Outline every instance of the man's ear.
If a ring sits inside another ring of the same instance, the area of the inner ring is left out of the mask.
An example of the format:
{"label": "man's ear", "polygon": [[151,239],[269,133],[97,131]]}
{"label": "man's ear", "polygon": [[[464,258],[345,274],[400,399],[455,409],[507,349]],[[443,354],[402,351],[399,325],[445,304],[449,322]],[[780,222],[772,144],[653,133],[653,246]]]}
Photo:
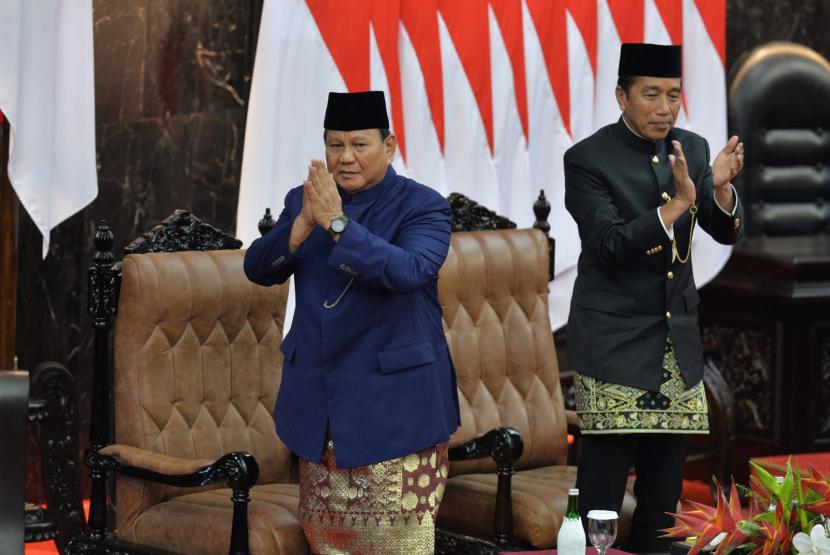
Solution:
{"label": "man's ear", "polygon": [[627,94],[625,90],[621,86],[617,85],[615,90],[615,94],[618,105],[621,111],[625,111],[627,100]]}
{"label": "man's ear", "polygon": [[394,134],[390,134],[384,141],[384,146],[387,157],[389,163],[393,162],[396,154],[397,146],[397,139]]}

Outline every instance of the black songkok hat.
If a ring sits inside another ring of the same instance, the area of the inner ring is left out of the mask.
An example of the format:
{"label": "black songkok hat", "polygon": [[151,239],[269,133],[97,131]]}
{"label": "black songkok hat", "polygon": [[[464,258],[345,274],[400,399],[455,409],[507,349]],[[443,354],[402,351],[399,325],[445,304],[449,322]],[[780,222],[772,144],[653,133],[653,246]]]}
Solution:
{"label": "black songkok hat", "polygon": [[390,129],[386,108],[385,97],[383,91],[367,91],[352,93],[340,93],[330,92],[324,120],[324,130],[350,131],[366,129]]}
{"label": "black songkok hat", "polygon": [[622,77],[627,76],[674,77],[682,77],[682,47],[678,45],[659,45],[643,43],[626,43],[621,45],[618,76]]}

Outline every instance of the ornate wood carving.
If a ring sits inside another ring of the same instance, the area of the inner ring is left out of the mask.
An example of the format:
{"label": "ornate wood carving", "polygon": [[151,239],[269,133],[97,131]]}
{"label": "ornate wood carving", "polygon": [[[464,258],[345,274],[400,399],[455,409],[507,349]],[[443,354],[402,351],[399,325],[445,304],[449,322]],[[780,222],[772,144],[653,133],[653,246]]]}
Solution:
{"label": "ornate wood carving", "polygon": [[25,530],[24,539],[25,543],[36,542],[58,539],[58,530],[56,524],[42,507],[28,503],[27,502],[24,515],[24,528]]}
{"label": "ornate wood carving", "polygon": [[436,529],[435,552],[436,555],[497,555],[505,551],[524,551],[533,549],[529,543],[521,540],[515,540],[509,544],[501,545],[481,539]]}
{"label": "ornate wood carving", "polygon": [[[513,229],[517,227],[515,223],[505,217],[499,215],[460,193],[451,193],[447,198],[451,208],[452,228],[453,232],[489,230],[500,229]],[[555,240],[549,236],[550,226],[548,222],[551,207],[542,189],[532,208],[536,219],[532,227],[543,232],[548,240],[549,248],[549,280],[553,280],[554,274],[555,248]]]}
{"label": "ornate wood carving", "polygon": [[[78,449],[77,434],[78,417],[74,395],[74,378],[66,367],[56,362],[43,362],[32,371],[29,419],[36,427],[41,449],[42,465],[48,508],[48,515],[39,509],[27,512],[26,541],[41,541],[34,538],[43,537],[46,520],[54,524],[54,539],[62,552],[68,540],[84,530],[85,526],[77,478],[79,470],[77,458]],[[33,539],[28,540],[31,530]]]}
{"label": "ornate wood carving", "polygon": [[93,319],[93,327],[98,328],[110,328],[117,308],[118,282],[118,267],[113,264],[114,258],[111,251],[114,240],[112,232],[106,221],[101,221],[96,230],[94,241],[96,251],[93,257],[93,265],[88,272],[88,310]]}
{"label": "ornate wood carving", "polygon": [[493,428],[482,436],[450,449],[448,458],[452,461],[459,461],[490,457],[497,463],[498,484],[493,527],[495,543],[504,548],[513,542],[513,524],[511,480],[514,473],[514,465],[519,459],[523,451],[523,442],[518,431],[508,427]]}
{"label": "ornate wood carving", "polygon": [[67,547],[66,554],[69,555],[177,555],[170,552],[153,548],[148,548],[127,542],[118,541],[114,536],[109,536],[101,541],[95,541],[83,536],[80,536],[73,539]]}
{"label": "ornate wood carving", "polygon": [[496,555],[503,550],[495,545],[495,544],[467,536],[456,535],[439,529],[440,530],[436,530],[435,547],[435,555]]}
{"label": "ornate wood carving", "polygon": [[276,225],[276,221],[273,219],[270,208],[266,208],[263,218],[259,221],[258,225],[258,229],[262,237]]}
{"label": "ornate wood carving", "polygon": [[107,471],[115,471],[132,477],[172,486],[181,487],[194,487],[208,485],[223,480],[234,490],[248,489],[254,486],[259,476],[258,465],[253,455],[243,452],[234,452],[226,454],[213,463],[193,473],[184,475],[168,475],[123,463],[114,457],[105,455],[95,450],[88,450],[85,454],[85,463],[89,468]]}
{"label": "ornate wood carving", "polygon": [[499,215],[460,193],[452,193],[447,197],[452,213],[452,227],[454,232],[502,229],[513,229],[517,227],[515,223],[504,217]]}
{"label": "ornate wood carving", "polygon": [[193,250],[198,251],[229,249],[238,249],[242,246],[242,242],[230,235],[206,223],[188,211],[179,209],[163,221],[124,248],[125,254],[156,252],[173,252]]}
{"label": "ornate wood carving", "polygon": [[770,437],[773,432],[773,372],[775,361],[775,336],[772,330],[753,328],[722,323],[710,323],[703,326],[703,343],[711,347],[711,357],[733,389],[737,433]]}
{"label": "ornate wood carving", "polygon": [[[96,451],[110,442],[110,388],[109,333],[117,307],[120,267],[113,263],[114,258],[111,251],[114,239],[112,232],[106,222],[101,222],[97,228],[94,241],[96,251],[93,257],[93,266],[89,269],[88,282],[88,309],[92,317],[94,329],[94,364],[93,369],[90,429],[90,450]],[[91,491],[89,525],[90,536],[95,539],[101,539],[106,535],[107,521],[106,472],[94,468],[89,470],[91,475]]]}

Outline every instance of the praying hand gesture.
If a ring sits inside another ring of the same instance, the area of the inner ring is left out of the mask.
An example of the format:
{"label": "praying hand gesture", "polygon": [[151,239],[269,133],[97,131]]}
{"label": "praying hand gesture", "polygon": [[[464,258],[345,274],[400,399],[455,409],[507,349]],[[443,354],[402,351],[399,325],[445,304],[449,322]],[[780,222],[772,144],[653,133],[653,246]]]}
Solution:
{"label": "praying hand gesture", "polygon": [[313,231],[316,224],[324,229],[328,229],[332,219],[343,214],[342,202],[332,175],[328,170],[324,162],[317,160],[312,160],[308,168],[308,174],[303,183],[303,208],[300,214],[294,220],[289,241],[289,249],[293,254]]}

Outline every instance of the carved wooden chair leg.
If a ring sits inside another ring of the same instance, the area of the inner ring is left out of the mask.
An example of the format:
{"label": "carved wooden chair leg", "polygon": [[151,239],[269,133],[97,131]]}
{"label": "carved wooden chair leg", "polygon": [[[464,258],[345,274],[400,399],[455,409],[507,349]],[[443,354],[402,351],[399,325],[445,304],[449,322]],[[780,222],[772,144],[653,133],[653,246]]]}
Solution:
{"label": "carved wooden chair leg", "polygon": [[248,538],[248,523],[247,510],[250,499],[249,489],[233,489],[232,501],[234,505],[230,547],[229,551],[230,555],[248,555],[249,551]]}
{"label": "carved wooden chair leg", "polygon": [[89,535],[92,540],[97,541],[103,540],[106,536],[108,524],[107,521],[106,485],[107,479],[107,470],[97,464],[97,460],[100,456],[96,450],[88,449],[85,453],[85,463],[90,468],[91,480],[91,487],[90,508],[88,522]]}
{"label": "carved wooden chair leg", "polygon": [[506,546],[511,542],[513,535],[513,518],[511,497],[512,485],[512,476],[514,472],[512,464],[506,465],[498,464],[497,469],[498,482],[497,489],[497,496],[495,508],[494,522],[493,526],[495,543],[500,546]]}

